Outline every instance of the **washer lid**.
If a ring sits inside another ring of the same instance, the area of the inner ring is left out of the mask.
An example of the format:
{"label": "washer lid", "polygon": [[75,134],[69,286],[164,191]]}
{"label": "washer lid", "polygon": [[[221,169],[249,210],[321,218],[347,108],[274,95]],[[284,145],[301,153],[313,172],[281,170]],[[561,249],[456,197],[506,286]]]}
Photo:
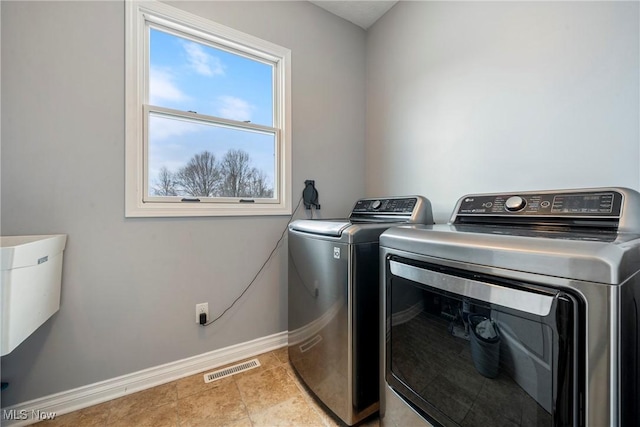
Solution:
{"label": "washer lid", "polygon": [[347,220],[296,220],[289,225],[289,230],[299,231],[314,234],[336,237],[340,237],[345,229],[351,225],[351,222]]}

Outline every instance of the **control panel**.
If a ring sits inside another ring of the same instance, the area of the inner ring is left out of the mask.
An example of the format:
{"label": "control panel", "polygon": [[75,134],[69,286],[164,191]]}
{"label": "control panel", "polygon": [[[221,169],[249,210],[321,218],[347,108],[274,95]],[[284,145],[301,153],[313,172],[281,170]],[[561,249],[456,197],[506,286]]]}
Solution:
{"label": "control panel", "polygon": [[361,223],[376,223],[380,222],[399,223],[433,224],[433,218],[430,201],[425,197],[417,195],[406,196],[362,199],[357,201],[354,206],[349,217],[349,221]]}
{"label": "control panel", "polygon": [[466,196],[459,200],[455,216],[518,216],[573,217],[612,217],[619,218],[622,212],[623,196],[619,191],[601,191],[549,192],[534,193],[528,192],[517,194],[496,194],[474,195]]}
{"label": "control panel", "polygon": [[369,213],[374,214],[394,214],[392,213],[408,214],[412,213],[417,203],[417,198],[390,198],[386,199],[363,199],[358,201],[353,208],[352,213],[357,214]]}

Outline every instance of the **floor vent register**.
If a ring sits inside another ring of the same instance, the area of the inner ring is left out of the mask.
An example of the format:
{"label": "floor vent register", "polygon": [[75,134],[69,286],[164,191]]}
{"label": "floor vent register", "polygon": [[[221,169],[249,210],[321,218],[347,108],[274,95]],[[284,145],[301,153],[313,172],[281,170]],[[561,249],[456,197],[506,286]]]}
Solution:
{"label": "floor vent register", "polygon": [[261,366],[258,359],[252,359],[252,360],[235,365],[219,370],[205,374],[204,375],[204,379],[205,383],[209,383],[230,376],[253,369]]}

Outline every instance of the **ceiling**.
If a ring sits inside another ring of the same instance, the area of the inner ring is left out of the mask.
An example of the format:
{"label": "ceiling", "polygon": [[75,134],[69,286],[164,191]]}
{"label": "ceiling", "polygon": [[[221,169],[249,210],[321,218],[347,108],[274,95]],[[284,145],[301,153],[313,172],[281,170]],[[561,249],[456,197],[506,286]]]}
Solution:
{"label": "ceiling", "polygon": [[366,1],[353,0],[333,1],[310,1],[314,4],[357,25],[366,30],[392,7],[398,1],[386,1],[382,0]]}

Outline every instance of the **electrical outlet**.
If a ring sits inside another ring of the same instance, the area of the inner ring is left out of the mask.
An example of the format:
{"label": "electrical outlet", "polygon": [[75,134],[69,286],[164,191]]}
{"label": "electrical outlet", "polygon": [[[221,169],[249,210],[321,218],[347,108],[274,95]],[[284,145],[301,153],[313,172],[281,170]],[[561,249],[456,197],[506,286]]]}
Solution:
{"label": "electrical outlet", "polygon": [[205,313],[208,321],[209,315],[209,310],[208,303],[199,303],[201,304],[196,304],[196,323],[200,325],[200,314]]}

